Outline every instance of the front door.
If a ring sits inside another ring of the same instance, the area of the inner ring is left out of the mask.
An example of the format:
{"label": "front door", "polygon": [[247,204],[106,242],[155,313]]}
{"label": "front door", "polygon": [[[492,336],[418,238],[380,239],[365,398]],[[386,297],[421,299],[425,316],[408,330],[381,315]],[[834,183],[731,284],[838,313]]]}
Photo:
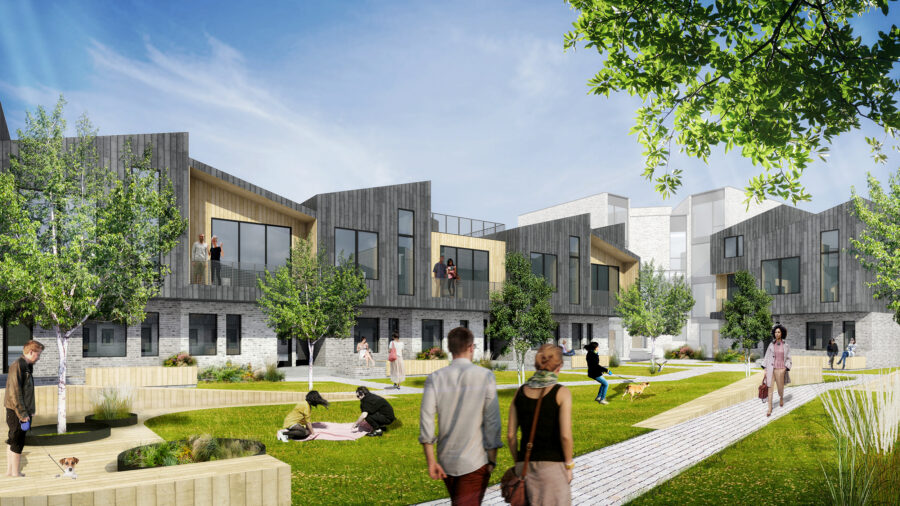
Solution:
{"label": "front door", "polygon": [[4,322],[3,329],[3,374],[8,373],[9,366],[23,354],[24,345],[32,338],[32,328],[28,325],[23,324],[9,325]]}

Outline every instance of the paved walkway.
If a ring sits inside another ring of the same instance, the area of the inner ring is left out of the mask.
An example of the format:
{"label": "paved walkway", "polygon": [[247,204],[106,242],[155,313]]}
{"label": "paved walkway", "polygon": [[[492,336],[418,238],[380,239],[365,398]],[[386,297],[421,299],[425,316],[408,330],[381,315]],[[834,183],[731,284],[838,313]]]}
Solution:
{"label": "paved walkway", "polygon": [[[765,417],[766,406],[756,399],[738,404],[665,429],[654,431],[575,458],[574,478],[571,484],[573,504],[619,505],[633,499],[777,419],[812,400],[821,392],[843,385],[865,382],[870,378],[860,378],[852,381],[800,386],[786,389],[784,408],[779,408],[776,403],[771,417]],[[484,504],[505,504],[497,485],[488,489]],[[425,504],[450,504],[448,498]]]}

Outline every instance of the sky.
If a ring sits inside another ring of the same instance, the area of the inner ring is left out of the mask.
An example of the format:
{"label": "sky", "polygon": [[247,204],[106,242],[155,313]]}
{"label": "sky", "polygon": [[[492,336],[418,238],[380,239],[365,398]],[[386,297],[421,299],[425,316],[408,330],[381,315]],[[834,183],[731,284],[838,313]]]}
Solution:
{"label": "sky", "polygon": [[[563,1],[524,1],[218,2],[98,1],[62,2],[0,0],[0,97],[11,132],[24,126],[25,113],[41,105],[50,109],[63,94],[70,126],[85,112],[102,135],[189,131],[191,157],[300,203],[318,193],[425,180],[432,181],[432,211],[514,225],[519,214],[606,191],[631,198],[631,206],[675,206],[688,195],[724,186],[745,187],[749,178],[761,172],[735,152],[715,151],[708,163],[675,154],[670,165],[684,170],[684,186],[677,195],[664,201],[642,177],[642,149],[630,131],[640,101],[623,93],[609,98],[588,95],[587,80],[601,67],[602,57],[594,50],[563,51],[563,36],[577,16]],[[867,171],[885,183],[900,163],[896,155],[885,165],[873,164],[863,135],[878,135],[878,129],[868,128],[835,139],[827,163],[816,162],[801,179],[814,200],[797,206],[817,213],[849,199],[851,185],[865,196]]]}

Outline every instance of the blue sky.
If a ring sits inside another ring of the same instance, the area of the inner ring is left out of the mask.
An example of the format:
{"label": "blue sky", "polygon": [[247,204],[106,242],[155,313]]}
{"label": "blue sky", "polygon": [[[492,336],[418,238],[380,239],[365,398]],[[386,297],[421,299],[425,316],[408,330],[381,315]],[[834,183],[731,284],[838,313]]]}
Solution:
{"label": "blue sky", "polygon": [[[102,134],[189,131],[192,157],[300,202],[316,193],[431,179],[433,211],[501,222],[513,227],[518,214],[604,191],[631,197],[633,206],[675,205],[687,195],[726,185],[742,188],[758,171],[736,153],[714,153],[708,165],[676,154],[671,165],[685,170],[685,186],[677,197],[664,201],[641,176],[641,148],[629,133],[639,101],[623,94],[609,99],[587,95],[586,82],[600,66],[601,57],[593,51],[562,52],[562,36],[576,16],[562,1],[426,2],[171,2],[26,2],[0,0],[0,96],[11,131],[23,126],[25,111],[54,104],[60,92],[66,97],[71,121],[86,111]],[[803,180],[814,200],[799,207],[817,212],[849,199],[851,184],[864,193],[866,170],[883,181],[897,168],[897,157],[881,167],[872,163],[861,132],[836,139],[828,163],[815,163]]]}

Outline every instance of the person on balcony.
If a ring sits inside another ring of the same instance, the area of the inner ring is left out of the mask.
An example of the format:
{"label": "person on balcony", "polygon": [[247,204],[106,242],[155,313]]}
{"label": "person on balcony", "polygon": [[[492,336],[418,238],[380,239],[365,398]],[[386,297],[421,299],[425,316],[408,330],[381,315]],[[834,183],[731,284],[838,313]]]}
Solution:
{"label": "person on balcony", "polygon": [[192,268],[192,284],[204,284],[205,274],[205,269],[208,258],[209,251],[205,242],[205,236],[201,233],[195,243],[193,243],[191,252]]}
{"label": "person on balcony", "polygon": [[211,282],[217,285],[221,285],[221,266],[222,244],[218,242],[217,236],[213,235],[211,239],[210,250],[209,248],[210,258]]}
{"label": "person on balcony", "polygon": [[456,283],[458,279],[458,272],[456,267],[452,259],[447,259],[446,269],[448,281],[448,292],[451,297],[455,296],[456,290]]}
{"label": "person on balcony", "polygon": [[433,296],[438,297],[442,296],[444,281],[447,277],[447,267],[444,261],[444,257],[442,254],[439,260],[433,267],[434,280]]}

